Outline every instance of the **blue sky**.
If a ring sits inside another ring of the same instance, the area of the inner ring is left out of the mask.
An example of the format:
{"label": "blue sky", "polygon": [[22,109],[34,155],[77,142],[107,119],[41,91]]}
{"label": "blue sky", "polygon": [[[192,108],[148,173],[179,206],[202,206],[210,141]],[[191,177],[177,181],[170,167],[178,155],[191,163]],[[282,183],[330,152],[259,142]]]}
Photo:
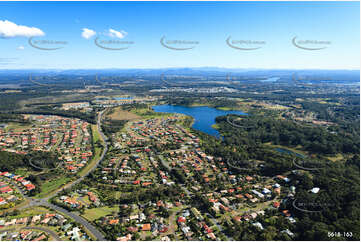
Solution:
{"label": "blue sky", "polygon": [[[175,67],[203,67],[207,66],[235,68],[298,69],[360,69],[360,9],[359,2],[211,2],[207,3],[189,2],[71,2],[36,2],[0,2],[0,51],[0,69],[56,68],[61,69],[94,68],[152,68]],[[198,44],[172,45],[178,47],[195,47],[189,50],[179,51],[166,48],[159,43],[163,36],[168,40],[181,40],[198,42]],[[93,40],[98,37],[98,40],[131,41],[131,45],[112,44],[107,47],[130,47],[124,50],[106,50],[95,45]],[[41,40],[67,42],[59,45],[37,44],[43,47],[64,47],[56,50],[40,50],[29,45],[28,40],[34,34],[33,40]],[[233,44],[239,47],[261,47],[255,50],[241,50],[232,48],[226,44],[226,39],[231,36],[231,40],[248,41],[258,41],[252,45]],[[84,27],[97,33],[87,39],[81,36]],[[311,48],[325,48],[321,50],[306,50],[291,44],[295,36],[300,46]],[[315,44],[306,41],[322,41]],[[117,32],[110,33],[110,29]],[[113,33],[120,33],[118,37]],[[39,31],[45,35],[40,36]]]}

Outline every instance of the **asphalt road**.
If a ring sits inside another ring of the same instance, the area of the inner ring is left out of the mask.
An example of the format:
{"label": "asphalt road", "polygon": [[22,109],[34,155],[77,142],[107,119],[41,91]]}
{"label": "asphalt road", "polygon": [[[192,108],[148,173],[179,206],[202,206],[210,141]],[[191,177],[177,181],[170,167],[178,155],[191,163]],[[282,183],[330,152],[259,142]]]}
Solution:
{"label": "asphalt road", "polygon": [[31,226],[27,226],[29,227],[25,227],[22,229],[34,229],[42,231],[47,233],[51,235],[54,239],[54,240],[59,241],[61,240],[59,236],[53,231],[49,229],[41,227]]}
{"label": "asphalt road", "polygon": [[220,232],[221,232],[226,236],[227,240],[227,241],[231,241],[235,240],[231,237],[230,237],[223,233],[223,229],[222,227],[213,216],[209,213],[204,213],[209,216],[207,217],[210,217],[211,221],[217,226]]}
{"label": "asphalt road", "polygon": [[[104,235],[94,226],[82,217],[71,212],[61,207],[55,205],[48,202],[48,200],[58,195],[61,190],[58,190],[57,192],[45,198],[40,199],[36,199],[28,197],[24,195],[24,197],[30,201],[28,205],[27,205],[22,208],[26,208],[34,206],[41,206],[48,207],[59,212],[64,214],[73,219],[77,222],[81,224],[87,229],[95,236],[97,240],[104,241],[105,239]],[[108,150],[107,141],[107,137],[103,133],[101,129],[101,121],[104,110],[98,114],[97,127],[99,132],[104,141],[104,148],[99,160],[96,163],[88,172],[78,179],[64,186],[64,188],[69,188],[79,183],[88,175],[93,171],[94,171],[99,164],[104,158]]]}
{"label": "asphalt road", "polygon": [[95,236],[97,240],[102,240],[104,242],[105,238],[101,232],[94,226],[87,221],[87,220],[82,217],[63,208],[56,205],[50,203],[43,199],[35,199],[30,202],[32,204],[29,206],[43,206],[47,207],[64,214],[69,217],[73,219],[75,221],[81,224],[86,228]]}
{"label": "asphalt road", "polygon": [[[169,172],[173,169],[175,168],[171,168],[168,163],[168,161],[167,163],[162,155],[160,155],[158,156],[160,160],[163,165]],[[193,194],[183,185],[181,185],[181,189],[188,195],[186,196],[190,196]]]}
{"label": "asphalt road", "polygon": [[[69,188],[79,183],[80,182],[93,171],[96,169],[99,164],[104,158],[108,150],[107,142],[107,138],[103,133],[101,129],[101,119],[104,112],[105,111],[103,111],[99,113],[97,121],[97,128],[101,136],[104,141],[104,148],[102,153],[99,159],[93,167],[86,172],[83,176],[72,182],[64,186],[64,190],[65,189]],[[58,194],[61,190],[58,190],[57,192],[52,195],[45,198],[47,200],[51,199],[53,197],[57,196]]]}
{"label": "asphalt road", "polygon": [[51,235],[54,239],[54,240],[59,241],[61,240],[59,236],[53,231],[52,230],[41,227],[32,226],[28,226],[26,227],[21,228],[17,227],[19,228],[14,228],[2,230],[0,230],[0,233],[7,232],[12,232],[16,230],[30,229],[34,229],[42,231],[47,233]]}

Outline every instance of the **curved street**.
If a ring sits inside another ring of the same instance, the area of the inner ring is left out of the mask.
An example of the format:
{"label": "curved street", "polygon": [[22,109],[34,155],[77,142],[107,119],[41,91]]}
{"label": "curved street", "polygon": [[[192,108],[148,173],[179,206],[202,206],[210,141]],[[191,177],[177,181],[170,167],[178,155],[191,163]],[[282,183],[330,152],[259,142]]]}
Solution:
{"label": "curved street", "polygon": [[97,228],[91,224],[84,218],[69,211],[61,207],[55,205],[48,202],[48,200],[58,195],[61,190],[65,188],[70,188],[80,182],[93,171],[94,171],[99,164],[104,158],[108,150],[107,137],[103,133],[101,127],[101,122],[102,116],[105,110],[104,110],[99,113],[97,121],[97,127],[98,131],[102,138],[104,142],[104,147],[101,156],[91,169],[90,169],[82,176],[76,180],[64,186],[51,195],[47,197],[39,199],[30,198],[24,195],[24,197],[30,201],[29,204],[21,208],[26,208],[34,206],[44,206],[50,208],[66,215],[70,217],[79,223],[83,225],[86,229],[92,233],[97,240],[104,241],[105,239],[104,235]]}
{"label": "curved street", "polygon": [[81,224],[94,235],[94,237],[98,240],[104,241],[106,239],[105,238],[101,232],[94,226],[87,221],[87,220],[82,217],[63,208],[56,205],[50,203],[43,199],[35,199],[30,202],[30,203],[28,207],[35,206],[44,206],[52,209],[64,214],[69,217],[73,219],[77,222]]}
{"label": "curved street", "polygon": [[35,229],[38,230],[45,232],[51,235],[54,239],[54,240],[59,241],[61,240],[59,236],[53,231],[49,229],[43,227],[31,226],[27,226],[25,227],[21,227],[7,229],[1,230],[0,229],[0,233],[6,232],[10,232],[10,231],[12,232],[16,230],[30,229],[31,230]]}
{"label": "curved street", "polygon": [[22,228],[25,229],[34,229],[42,231],[47,233],[51,235],[54,239],[55,240],[59,241],[61,240],[59,236],[53,231],[49,229],[41,227],[33,226],[29,226]]}

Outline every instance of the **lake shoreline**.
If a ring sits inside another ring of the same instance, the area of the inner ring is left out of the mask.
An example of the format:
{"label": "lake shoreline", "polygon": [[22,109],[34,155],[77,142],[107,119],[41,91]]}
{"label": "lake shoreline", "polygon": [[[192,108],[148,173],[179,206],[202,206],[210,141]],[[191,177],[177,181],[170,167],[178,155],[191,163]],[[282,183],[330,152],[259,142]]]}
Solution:
{"label": "lake shoreline", "polygon": [[177,113],[189,116],[193,118],[192,124],[190,127],[199,131],[206,133],[220,139],[219,131],[213,126],[216,124],[215,119],[219,116],[224,116],[228,114],[249,115],[239,110],[223,110],[212,107],[206,106],[188,106],[174,105],[170,105],[164,104],[166,105],[158,105],[152,106],[153,110],[158,113]]}

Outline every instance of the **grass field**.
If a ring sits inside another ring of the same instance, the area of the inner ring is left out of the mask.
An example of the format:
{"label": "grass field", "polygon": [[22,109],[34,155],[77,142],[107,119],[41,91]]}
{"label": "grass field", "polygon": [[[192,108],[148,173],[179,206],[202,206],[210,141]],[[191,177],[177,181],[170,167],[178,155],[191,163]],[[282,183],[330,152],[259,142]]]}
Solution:
{"label": "grass field", "polygon": [[175,116],[171,113],[160,113],[156,112],[151,109],[143,108],[138,108],[136,109],[131,110],[131,112],[137,115],[141,116],[141,118],[146,119],[161,117]]}
{"label": "grass field", "polygon": [[14,216],[10,216],[8,217],[9,219],[18,218],[33,216],[35,215],[49,213],[50,211],[49,209],[42,207],[32,207],[21,211],[18,215]]}
{"label": "grass field", "polygon": [[327,156],[326,158],[334,162],[339,161],[343,159],[344,159],[344,158],[343,154],[337,153],[339,154],[337,154],[334,156]]}
{"label": "grass field", "polygon": [[[78,173],[79,176],[82,176],[86,174],[96,163],[100,158],[102,150],[99,146],[98,148],[95,144],[95,152],[92,158],[87,166]],[[103,141],[98,131],[97,126],[98,125],[93,125],[91,126],[92,130],[93,140],[94,144],[99,140],[103,142]]]}
{"label": "grass field", "polygon": [[118,213],[119,211],[119,207],[113,207],[105,206],[107,207],[103,207],[88,209],[86,209],[84,214],[82,216],[88,220],[91,221],[93,221],[99,218],[107,215],[111,215],[114,212]]}
{"label": "grass field", "polygon": [[18,123],[10,122],[12,123],[9,123],[7,127],[5,129],[6,132],[10,130],[11,129],[15,131],[15,132],[19,132],[25,130],[23,129],[27,129],[31,127],[32,126],[28,124]]}
{"label": "grass field", "polygon": [[93,137],[92,137],[94,141],[94,143],[98,141],[98,140],[102,140],[97,128],[97,125],[93,124],[92,126],[91,124],[92,133]]}
{"label": "grass field", "polygon": [[18,168],[15,172],[15,174],[26,177],[27,176],[32,173],[30,172],[25,168]]}
{"label": "grass field", "polygon": [[41,188],[41,192],[34,197],[36,198],[40,198],[45,197],[49,195],[53,192],[57,190],[57,189],[71,180],[71,178],[62,176],[56,179],[48,181],[42,184],[40,188]]}
{"label": "grass field", "polygon": [[[42,198],[48,196],[52,193],[56,191],[62,186],[69,182],[72,179],[68,177],[59,177],[59,178],[46,182],[45,183],[41,185],[41,193],[37,194],[34,198]],[[102,150],[102,148],[96,146],[95,149],[95,153],[90,162],[87,166],[78,173],[79,176],[82,176],[86,174],[96,163],[100,158]],[[99,140],[103,141],[98,131],[97,126],[98,125],[91,125],[94,143],[98,141]]]}
{"label": "grass field", "polygon": [[117,107],[113,109],[111,114],[107,115],[107,117],[113,120],[132,120],[141,118],[141,117],[134,113],[123,110],[122,109],[121,107]]}

